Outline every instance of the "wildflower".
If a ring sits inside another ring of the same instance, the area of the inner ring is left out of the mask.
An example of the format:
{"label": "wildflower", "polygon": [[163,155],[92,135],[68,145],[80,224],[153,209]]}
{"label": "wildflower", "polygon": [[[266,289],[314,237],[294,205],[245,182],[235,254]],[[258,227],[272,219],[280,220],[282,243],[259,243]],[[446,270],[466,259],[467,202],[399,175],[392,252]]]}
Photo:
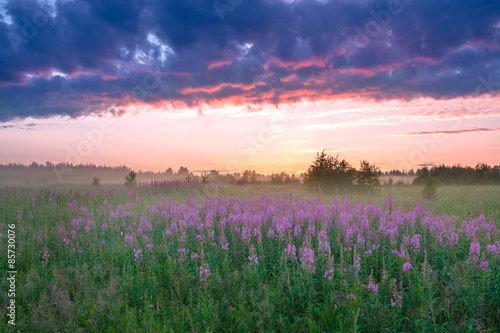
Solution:
{"label": "wildflower", "polygon": [[252,256],[251,254],[248,258],[251,263],[249,264],[252,265],[253,263],[258,264],[258,258],[254,253]]}
{"label": "wildflower", "polygon": [[219,242],[221,246],[222,250],[228,250],[228,247],[229,249],[228,243],[223,233],[219,238]]}
{"label": "wildflower", "polygon": [[422,235],[416,234],[411,238],[410,244],[411,243],[412,246],[414,251],[417,252],[420,250],[420,244],[419,240],[421,236]]}
{"label": "wildflower", "polygon": [[127,245],[132,245],[133,240],[133,236],[129,234],[126,234],[124,239],[125,243],[129,244]]}
{"label": "wildflower", "polygon": [[48,263],[48,259],[50,256],[50,255],[47,250],[44,250],[42,259],[42,263]]}
{"label": "wildflower", "polygon": [[401,280],[400,287],[401,291],[398,292],[397,284],[397,280],[395,278],[392,283],[391,288],[393,298],[391,298],[391,306],[393,307],[397,307],[401,308],[402,302],[402,282]]}
{"label": "wildflower", "polygon": [[300,238],[301,234],[301,230],[300,226],[296,225],[294,229],[294,237],[296,238]]}
{"label": "wildflower", "polygon": [[494,258],[497,258],[500,252],[500,244],[497,240],[494,244],[488,245],[486,246],[488,253],[488,254],[493,253]]}
{"label": "wildflower", "polygon": [[140,249],[135,250],[134,253],[134,257],[135,257],[134,261],[136,261],[142,259],[142,249],[138,248]]}
{"label": "wildflower", "polygon": [[198,254],[196,252],[192,252],[191,255],[191,259],[193,262],[195,258],[198,258]]}
{"label": "wildflower", "polygon": [[373,284],[372,276],[373,272],[373,270],[372,270],[369,277],[369,283],[366,289],[372,291],[376,296],[378,293],[378,284]]}
{"label": "wildflower", "polygon": [[184,255],[187,253],[189,253],[189,250],[184,248],[181,248],[177,251],[180,255],[179,262],[183,262],[184,258]]}
{"label": "wildflower", "polygon": [[488,261],[484,261],[480,264],[480,268],[484,270],[482,271],[486,270],[486,269],[489,265]]}
{"label": "wildflower", "polygon": [[258,257],[254,254],[255,249],[253,245],[251,245],[250,248],[250,256],[248,258],[250,262],[250,265],[257,264],[258,264]]}
{"label": "wildflower", "polygon": [[378,284],[374,284],[371,282],[370,282],[367,287],[366,289],[372,291],[376,296],[378,293]]}
{"label": "wildflower", "polygon": [[404,265],[403,266],[403,271],[405,271],[413,269],[413,267],[409,261],[406,261]]}
{"label": "wildflower", "polygon": [[314,250],[306,247],[300,249],[301,262],[304,269],[309,270],[314,273],[315,272],[314,261]]}
{"label": "wildflower", "polygon": [[285,248],[285,253],[288,257],[292,258],[292,261],[296,261],[297,260],[296,253],[296,247],[292,244],[288,244],[286,250]]}
{"label": "wildflower", "polygon": [[354,294],[352,293],[350,294],[348,294],[347,297],[348,299],[355,300],[356,298]]}
{"label": "wildflower", "polygon": [[201,282],[205,281],[207,277],[208,277],[211,275],[208,263],[203,263],[205,264],[200,265],[199,269],[199,273]]}
{"label": "wildflower", "polygon": [[273,229],[270,229],[267,234],[267,237],[270,238],[274,238],[275,234]]}
{"label": "wildflower", "polygon": [[398,250],[397,249],[393,249],[391,252],[391,254],[398,256],[400,256],[400,254]]}
{"label": "wildflower", "polygon": [[334,274],[334,269],[332,268],[327,270],[326,269],[324,276],[324,278],[328,278],[328,281],[331,282],[332,278],[333,280]]}
{"label": "wildflower", "polygon": [[470,244],[469,259],[467,260],[470,260],[472,256],[472,259],[476,262],[477,262],[480,255],[480,245],[478,240],[476,239],[475,241]]}
{"label": "wildflower", "polygon": [[148,244],[147,243],[146,248],[148,248],[149,251],[152,251],[153,245],[154,244]]}
{"label": "wildflower", "polygon": [[361,266],[360,263],[361,257],[358,256],[357,259],[355,256],[353,266],[358,272]]}
{"label": "wildflower", "polygon": [[383,258],[383,262],[382,275],[382,280],[385,280],[387,276],[387,274],[385,262],[385,258]]}

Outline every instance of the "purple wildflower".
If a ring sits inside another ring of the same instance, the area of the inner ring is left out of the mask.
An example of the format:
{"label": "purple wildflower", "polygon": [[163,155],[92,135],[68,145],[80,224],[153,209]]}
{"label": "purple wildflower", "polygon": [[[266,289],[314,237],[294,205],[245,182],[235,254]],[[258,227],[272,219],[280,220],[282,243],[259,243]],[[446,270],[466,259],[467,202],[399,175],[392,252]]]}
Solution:
{"label": "purple wildflower", "polygon": [[140,249],[135,250],[134,253],[134,257],[135,257],[134,261],[136,261],[142,259],[142,249],[138,248]]}
{"label": "purple wildflower", "polygon": [[371,282],[370,282],[367,287],[366,289],[372,291],[376,296],[378,293],[378,284],[374,284]]}
{"label": "purple wildflower", "polygon": [[334,274],[334,269],[332,268],[327,270],[326,269],[324,276],[324,278],[328,278],[328,281],[331,282],[332,278],[333,280]]}
{"label": "purple wildflower", "polygon": [[476,262],[477,262],[480,255],[480,250],[481,248],[478,240],[476,239],[475,241],[470,244],[469,261],[471,258]]}
{"label": "purple wildflower", "polygon": [[403,266],[403,271],[407,271],[413,269],[413,267],[409,261],[406,261]]}
{"label": "purple wildflower", "polygon": [[288,244],[286,249],[285,250],[286,255],[291,258],[292,258],[292,261],[296,261],[297,260],[296,253],[296,249],[294,245],[292,244]]}
{"label": "purple wildflower", "polygon": [[208,277],[211,275],[208,263],[203,263],[205,264],[200,265],[199,269],[199,273],[201,282],[205,281],[207,277]]}

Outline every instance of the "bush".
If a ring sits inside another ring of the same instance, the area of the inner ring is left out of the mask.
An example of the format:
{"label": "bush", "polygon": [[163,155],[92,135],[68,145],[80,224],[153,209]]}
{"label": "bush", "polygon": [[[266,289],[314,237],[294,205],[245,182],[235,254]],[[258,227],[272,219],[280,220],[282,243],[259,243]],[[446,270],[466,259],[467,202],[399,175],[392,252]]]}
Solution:
{"label": "bush", "polygon": [[131,172],[126,176],[125,177],[125,181],[124,185],[128,187],[133,187],[137,186],[137,181],[136,179],[137,173],[133,171],[129,171]]}
{"label": "bush", "polygon": [[432,200],[436,198],[437,183],[435,179],[431,177],[428,177],[425,182],[424,185],[422,192],[423,197],[428,200]]}
{"label": "bush", "polygon": [[98,177],[94,177],[92,182],[91,185],[92,186],[100,186],[100,179]]}

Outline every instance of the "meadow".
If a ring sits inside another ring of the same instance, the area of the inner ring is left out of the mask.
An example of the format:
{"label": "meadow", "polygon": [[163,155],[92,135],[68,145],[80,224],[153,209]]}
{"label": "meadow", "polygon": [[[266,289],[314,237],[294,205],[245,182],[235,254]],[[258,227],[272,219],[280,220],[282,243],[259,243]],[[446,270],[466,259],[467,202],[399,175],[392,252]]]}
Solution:
{"label": "meadow", "polygon": [[[336,193],[312,192],[301,186],[280,186],[258,185],[217,187],[203,186],[83,187],[20,188],[6,187],[0,189],[0,249],[7,254],[9,229],[15,230],[16,308],[15,328],[7,324],[7,307],[2,305],[0,330],[28,332],[433,332],[500,332],[500,326],[500,189],[495,186],[441,186],[434,201],[423,200],[420,186],[384,186],[377,193],[343,192]],[[2,256],[1,296],[8,305],[7,256]]]}

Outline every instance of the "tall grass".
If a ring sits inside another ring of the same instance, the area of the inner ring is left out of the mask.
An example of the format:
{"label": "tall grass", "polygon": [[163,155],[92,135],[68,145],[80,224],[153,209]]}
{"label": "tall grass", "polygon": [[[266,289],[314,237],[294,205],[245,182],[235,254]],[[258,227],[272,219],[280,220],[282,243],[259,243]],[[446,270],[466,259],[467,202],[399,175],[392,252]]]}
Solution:
{"label": "tall grass", "polygon": [[[148,187],[133,189],[94,188],[26,189],[3,188],[0,193],[0,248],[6,249],[6,224],[15,223],[17,232],[17,330],[35,332],[124,332],[286,331],[377,332],[464,332],[500,330],[500,288],[498,212],[500,206],[498,190],[493,187],[439,187],[436,201],[428,202],[418,198],[421,188],[398,188],[369,195],[354,193],[318,193],[316,198],[299,187],[259,186],[235,188],[187,188],[157,191]],[[4,273],[1,282],[2,297],[6,300],[7,281]],[[9,329],[5,319],[1,321],[1,331]],[[6,319],[4,305],[0,313]]]}

